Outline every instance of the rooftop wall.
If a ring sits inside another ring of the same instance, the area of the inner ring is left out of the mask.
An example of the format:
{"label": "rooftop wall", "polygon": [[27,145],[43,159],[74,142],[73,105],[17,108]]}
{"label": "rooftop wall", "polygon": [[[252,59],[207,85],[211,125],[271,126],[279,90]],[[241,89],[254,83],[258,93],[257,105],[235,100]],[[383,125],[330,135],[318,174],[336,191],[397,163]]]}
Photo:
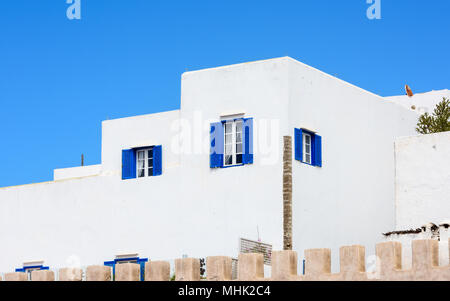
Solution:
{"label": "rooftop wall", "polygon": [[401,106],[408,110],[415,112],[416,114],[433,113],[436,105],[441,102],[444,97],[450,99],[450,90],[445,89],[445,90],[432,91],[424,93],[419,93],[415,94],[411,97],[406,95],[386,97],[385,99]]}
{"label": "rooftop wall", "polygon": [[61,180],[75,178],[86,177],[91,176],[95,176],[100,174],[102,170],[102,166],[101,164],[99,165],[83,166],[70,168],[56,169],[54,171],[54,181]]}

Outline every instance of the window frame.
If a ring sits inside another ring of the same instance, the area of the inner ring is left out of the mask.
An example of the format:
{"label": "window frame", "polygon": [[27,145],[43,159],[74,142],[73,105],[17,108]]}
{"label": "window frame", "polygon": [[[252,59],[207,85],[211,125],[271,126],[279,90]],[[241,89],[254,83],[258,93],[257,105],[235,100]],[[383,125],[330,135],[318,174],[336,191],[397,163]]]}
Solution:
{"label": "window frame", "polygon": [[[136,179],[141,179],[154,176],[154,148],[152,145],[151,147],[141,148],[135,150],[136,154]],[[140,160],[139,155],[140,153],[144,153],[144,158]],[[142,169],[138,163],[142,162],[143,160],[144,166]],[[140,171],[144,169],[144,175],[140,177]],[[151,150],[151,157],[150,159],[149,153]],[[149,163],[151,159],[151,167]],[[151,169],[151,174],[150,172]]]}
{"label": "window frame", "polygon": [[[316,167],[321,168],[323,167],[322,150],[322,136],[318,132],[299,127],[300,128],[294,128],[294,154],[295,160],[307,165]],[[309,137],[310,144],[307,144],[306,142],[308,135]],[[307,157],[310,156],[310,160],[308,163]],[[310,148],[308,153],[307,148]]]}
{"label": "window frame", "polygon": [[[303,154],[302,162],[306,164],[312,165],[313,161],[313,134],[312,134],[309,132],[303,130],[302,133],[302,142]],[[306,138],[309,137],[309,144],[307,143]],[[307,150],[307,146],[309,146],[309,152],[305,151]],[[307,157],[309,154],[309,161],[308,163]]]}
{"label": "window frame", "polygon": [[[244,121],[243,117],[238,119],[234,119],[226,120],[222,121],[224,125],[224,129],[223,146],[224,144],[223,153],[223,163],[222,161],[223,168],[227,168],[236,166],[240,166],[244,165]],[[227,132],[228,125],[231,125],[231,132]],[[227,158],[228,160],[231,155],[231,163],[227,165]],[[231,150],[231,154],[227,149],[227,145]],[[230,139],[227,140],[227,136],[231,137],[231,142]],[[238,146],[240,146],[240,151],[238,150]],[[240,124],[240,127],[237,126]]]}

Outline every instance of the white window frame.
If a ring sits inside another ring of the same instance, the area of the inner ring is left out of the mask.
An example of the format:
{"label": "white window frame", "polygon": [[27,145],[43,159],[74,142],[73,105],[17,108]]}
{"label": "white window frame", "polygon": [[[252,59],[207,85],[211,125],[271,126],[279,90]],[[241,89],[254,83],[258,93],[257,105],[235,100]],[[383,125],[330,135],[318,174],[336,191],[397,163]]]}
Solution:
{"label": "white window frame", "polygon": [[[242,119],[237,119],[235,120],[229,120],[225,122],[224,127],[224,147],[223,166],[225,167],[234,166],[238,166],[243,164],[243,130],[244,125]],[[227,160],[231,155],[232,162],[227,164]],[[231,132],[226,130],[231,127]],[[240,161],[238,159],[240,155]]]}
{"label": "white window frame", "polygon": [[[154,152],[153,146],[148,148],[136,150],[136,167],[137,179],[142,178],[149,177],[153,176],[153,165],[154,155],[153,150]],[[142,177],[140,173],[142,169],[144,170],[144,173]],[[143,158],[139,158],[139,157],[142,152],[144,154]],[[152,166],[149,166],[149,160],[152,160]],[[152,155],[150,158],[149,155],[149,151],[152,151]],[[142,167],[141,169],[140,164],[143,160],[143,168]],[[151,174],[150,172],[151,169]]]}
{"label": "white window frame", "polygon": [[[303,162],[308,164],[312,164],[312,135],[308,133],[303,132]],[[307,137],[309,137],[309,145],[307,142]],[[309,146],[309,152],[307,152],[307,146]],[[308,161],[308,157],[309,155],[309,159]]]}

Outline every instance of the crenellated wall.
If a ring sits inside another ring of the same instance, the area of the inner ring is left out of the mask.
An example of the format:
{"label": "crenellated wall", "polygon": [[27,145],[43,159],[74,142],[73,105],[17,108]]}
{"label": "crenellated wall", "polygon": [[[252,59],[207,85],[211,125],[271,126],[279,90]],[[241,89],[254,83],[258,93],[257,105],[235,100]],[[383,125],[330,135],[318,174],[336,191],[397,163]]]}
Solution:
{"label": "crenellated wall", "polygon": [[[339,273],[331,273],[331,249],[311,249],[305,251],[306,267],[304,275],[297,275],[297,251],[275,251],[272,255],[272,272],[270,278],[264,278],[264,261],[263,254],[240,254],[238,262],[238,281],[450,281],[450,265],[439,266],[439,248],[437,240],[427,239],[412,241],[412,266],[409,270],[402,267],[402,244],[398,242],[384,242],[376,245],[376,271],[367,272],[365,266],[365,247],[358,245],[340,247],[339,259],[340,269]],[[207,257],[206,266],[207,276],[205,280],[212,281],[230,281],[232,277],[232,258],[223,256]],[[195,258],[184,258],[175,260],[175,281],[201,281],[200,270],[200,260]],[[170,281],[170,263],[162,261],[151,261],[145,264],[145,281]],[[119,264],[116,268],[115,281],[140,281],[139,265],[131,263]],[[111,268],[104,266],[89,266],[85,272],[87,281],[111,281]],[[75,268],[59,270],[59,281],[81,281],[82,270]],[[55,271],[33,271],[31,277],[33,281],[55,281]],[[7,273],[4,277],[6,281],[28,281],[26,273]]]}
{"label": "crenellated wall", "polygon": [[396,241],[402,243],[402,263],[404,268],[412,268],[412,241],[422,239],[432,239],[438,241],[439,249],[439,264],[442,266],[448,265],[450,262],[449,250],[450,226],[448,223],[438,224],[430,223],[428,224],[416,229],[400,230],[395,231],[384,234],[385,238],[385,241]]}

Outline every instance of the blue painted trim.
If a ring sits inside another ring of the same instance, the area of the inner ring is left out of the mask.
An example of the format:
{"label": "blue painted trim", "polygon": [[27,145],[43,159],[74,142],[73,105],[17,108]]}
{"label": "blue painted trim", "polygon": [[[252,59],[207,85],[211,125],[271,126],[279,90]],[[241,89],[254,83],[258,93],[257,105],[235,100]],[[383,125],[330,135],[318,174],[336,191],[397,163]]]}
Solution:
{"label": "blue painted trim", "polygon": [[125,258],[115,259],[112,261],[105,261],[103,265],[112,267],[112,270],[113,280],[115,280],[115,268],[116,264],[117,264],[124,261],[136,261],[136,263],[140,265],[140,281],[145,281],[145,263],[148,262],[148,258],[130,257],[132,258]]}
{"label": "blue painted trim", "polygon": [[25,272],[30,269],[47,270],[49,270],[49,267],[46,267],[41,265],[39,266],[32,266],[20,268],[15,269],[15,272]]}
{"label": "blue painted trim", "polygon": [[300,161],[302,161],[302,150],[303,147],[302,143],[302,139],[303,135],[302,134],[302,130],[297,128],[294,128],[294,154],[295,160]]}
{"label": "blue painted trim", "polygon": [[211,123],[210,126],[210,168],[220,168],[223,166],[224,146],[224,124],[220,122],[215,123]]}
{"label": "blue painted trim", "polygon": [[139,259],[139,257],[135,257],[131,258],[126,258],[116,259],[115,258],[114,263],[117,263],[125,261],[130,261],[134,260],[138,261]]}
{"label": "blue painted trim", "polygon": [[158,176],[162,175],[162,145],[152,146],[153,156],[153,176]]}
{"label": "blue painted trim", "polygon": [[253,164],[254,162],[253,140],[253,118],[244,118],[243,121],[243,129],[242,133],[243,137],[243,163],[246,164]]}
{"label": "blue painted trim", "polygon": [[125,180],[134,179],[137,177],[136,164],[136,151],[133,149],[125,149],[127,150],[122,150],[122,180]]}

